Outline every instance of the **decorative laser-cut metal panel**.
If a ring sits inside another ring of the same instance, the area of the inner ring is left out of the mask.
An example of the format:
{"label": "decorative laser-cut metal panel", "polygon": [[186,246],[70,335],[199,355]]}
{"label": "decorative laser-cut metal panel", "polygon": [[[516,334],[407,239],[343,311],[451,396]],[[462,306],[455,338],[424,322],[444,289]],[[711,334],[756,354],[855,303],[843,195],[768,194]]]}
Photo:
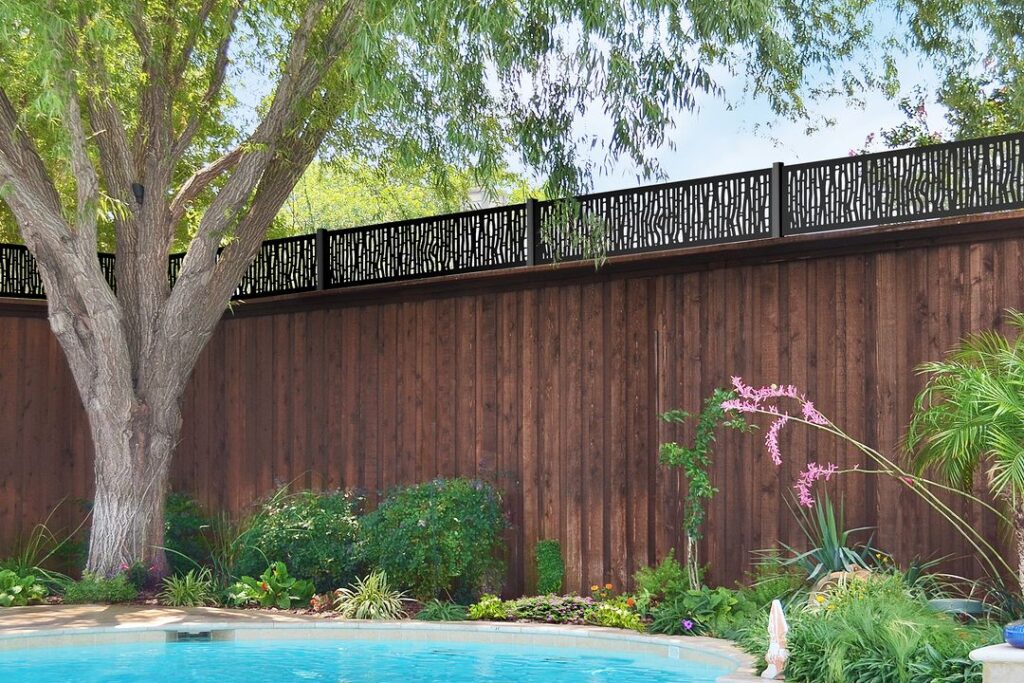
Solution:
{"label": "decorative laser-cut metal panel", "polygon": [[829,160],[785,167],[785,233],[806,233],[1024,207],[1024,134],[1009,135]]}
{"label": "decorative laser-cut metal panel", "polygon": [[242,299],[315,290],[317,283],[315,235],[301,235],[286,238],[267,241],[262,244],[254,261],[243,278],[233,297]]}
{"label": "decorative laser-cut metal panel", "polygon": [[168,276],[170,284],[172,288],[176,282],[181,269],[185,254],[183,253],[178,253],[170,255],[168,263]]}
{"label": "decorative laser-cut metal panel", "polygon": [[22,298],[41,298],[45,297],[42,281],[35,264],[35,260],[27,248],[21,245],[3,244],[0,248],[0,296]]}
{"label": "decorative laser-cut metal panel", "polygon": [[[783,235],[824,231],[1024,207],[1024,133],[782,167],[776,184],[769,169],[583,196],[567,207],[550,202],[538,202],[532,220],[523,204],[330,232],[325,235],[323,282],[318,282],[318,248],[315,234],[265,242],[233,297],[250,298],[314,290],[319,286],[338,287],[525,265],[532,251],[535,263],[582,258],[588,249],[613,255],[771,237],[772,196],[783,197],[775,208],[782,217],[775,224]],[[41,280],[28,249],[19,245],[0,245],[0,296],[35,298],[44,296]],[[111,286],[115,286],[113,255],[99,254],[101,267]],[[176,253],[169,258],[168,278],[175,283],[185,255]]]}
{"label": "decorative laser-cut metal panel", "polygon": [[101,253],[98,256],[101,269],[107,282],[110,286],[112,290],[116,291],[115,254]]}
{"label": "decorative laser-cut metal panel", "polygon": [[537,246],[537,262],[550,262],[555,258],[572,260],[583,257],[585,245],[603,244],[607,256],[760,238],[769,235],[770,170],[754,171],[583,196],[577,199],[579,218],[566,220],[566,210],[548,201],[539,205],[541,232],[545,239]]}
{"label": "decorative laser-cut metal panel", "polygon": [[[38,271],[35,260],[28,248],[22,245],[0,244],[0,296],[18,298],[46,298],[41,277]],[[115,288],[114,258],[112,254],[99,253],[98,258],[100,266],[105,278],[112,288]]]}
{"label": "decorative laser-cut metal panel", "polygon": [[[316,289],[316,256],[314,235],[301,235],[293,237],[271,240],[262,243],[256,257],[233,295],[234,299],[252,298],[307,291]],[[180,273],[185,253],[170,255],[168,266],[168,277],[173,288]]]}
{"label": "decorative laser-cut metal panel", "polygon": [[517,266],[526,263],[526,213],[524,204],[508,206],[331,232],[327,234],[328,288]]}

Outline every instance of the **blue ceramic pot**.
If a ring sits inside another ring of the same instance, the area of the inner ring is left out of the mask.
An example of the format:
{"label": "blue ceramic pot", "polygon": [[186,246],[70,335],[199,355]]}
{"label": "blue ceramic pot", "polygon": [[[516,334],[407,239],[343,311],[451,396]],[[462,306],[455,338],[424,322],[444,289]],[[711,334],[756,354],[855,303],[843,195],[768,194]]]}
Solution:
{"label": "blue ceramic pot", "polygon": [[1004,626],[1004,638],[1006,643],[1016,648],[1024,648],[1024,620],[1020,620],[1009,623]]}

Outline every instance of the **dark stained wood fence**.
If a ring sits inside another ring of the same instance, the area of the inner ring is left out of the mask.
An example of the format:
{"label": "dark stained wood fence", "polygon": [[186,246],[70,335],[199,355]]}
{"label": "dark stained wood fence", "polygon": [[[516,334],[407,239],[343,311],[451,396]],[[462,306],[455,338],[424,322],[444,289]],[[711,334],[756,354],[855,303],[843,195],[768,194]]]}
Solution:
{"label": "dark stained wood fence", "polygon": [[[226,317],[196,368],[184,405],[185,425],[173,472],[174,487],[194,492],[207,507],[240,511],[286,480],[313,487],[355,487],[374,499],[392,486],[443,476],[480,477],[498,484],[510,519],[508,593],[529,590],[533,584],[532,545],[540,538],[558,538],[565,550],[569,589],[586,590],[593,582],[626,585],[633,571],[682,546],[680,476],[657,464],[658,443],[688,437],[688,431],[659,423],[656,415],[675,406],[696,411],[705,396],[737,374],[754,383],[793,382],[845,430],[887,450],[897,444],[921,380],[913,372],[919,362],[938,357],[968,331],[998,324],[1002,308],[1024,306],[1024,244],[1017,219],[959,224],[864,236],[859,242],[819,237],[781,246],[772,242],[626,257],[598,271],[578,265],[355,289],[242,305]],[[41,303],[9,301],[0,307],[0,554],[65,498],[58,520],[70,525],[91,495],[91,457],[87,423]],[[776,470],[762,451],[763,434],[724,436],[717,447],[713,482],[721,491],[712,503],[702,555],[716,582],[734,581],[748,568],[751,550],[801,539],[782,497],[808,459],[850,466],[863,460],[843,445],[792,424],[783,432],[784,465]],[[851,473],[840,478],[850,526],[876,525],[876,543],[905,560],[917,554],[954,554],[951,571],[977,573],[965,547],[947,525],[894,482]],[[963,508],[994,540],[1000,537],[992,518]]]}

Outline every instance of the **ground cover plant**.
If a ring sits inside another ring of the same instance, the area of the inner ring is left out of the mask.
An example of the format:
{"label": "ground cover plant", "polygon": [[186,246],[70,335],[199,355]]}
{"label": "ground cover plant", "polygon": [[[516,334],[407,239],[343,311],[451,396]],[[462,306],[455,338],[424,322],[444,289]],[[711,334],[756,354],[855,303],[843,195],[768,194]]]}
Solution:
{"label": "ground cover plant", "polygon": [[487,483],[458,478],[437,480],[398,490],[386,498],[377,509],[361,519],[361,551],[367,565],[385,572],[391,581],[409,591],[414,598],[425,601],[435,598],[473,599],[489,584],[498,580],[503,564],[499,556],[506,522],[497,492]]}
{"label": "ground cover plant", "polygon": [[109,579],[85,572],[80,580],[67,583],[64,588],[63,601],[70,604],[105,603],[117,603],[130,602],[137,597],[138,591],[125,574],[121,573]]}
{"label": "ground cover plant", "polygon": [[11,569],[2,569],[0,573],[0,607],[24,606],[34,602],[38,602],[44,599],[48,592],[45,586],[37,580],[36,576],[30,574],[23,576]]}
{"label": "ground cover plant", "polygon": [[468,611],[467,607],[453,602],[434,599],[424,604],[420,610],[416,615],[416,619],[424,621],[462,621],[468,619]]}

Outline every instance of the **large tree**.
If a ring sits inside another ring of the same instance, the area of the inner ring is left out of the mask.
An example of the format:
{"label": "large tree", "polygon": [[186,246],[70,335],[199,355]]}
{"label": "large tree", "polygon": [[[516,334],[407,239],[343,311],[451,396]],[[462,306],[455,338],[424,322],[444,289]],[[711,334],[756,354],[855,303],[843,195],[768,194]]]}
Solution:
{"label": "large tree", "polygon": [[[0,194],[37,262],[47,295],[50,324],[67,357],[89,419],[95,453],[95,494],[87,570],[106,575],[137,559],[163,567],[162,516],[168,469],[181,427],[180,400],[193,367],[280,208],[320,149],[399,164],[472,167],[485,178],[512,157],[547,177],[552,194],[584,187],[590,169],[578,152],[584,143],[603,149],[609,162],[625,156],[647,173],[655,170],[647,151],[663,145],[675,112],[693,109],[703,95],[719,91],[711,73],[745,73],[753,91],[767,95],[777,111],[800,116],[809,72],[856,90],[857,76],[816,69],[850,56],[870,34],[857,0],[720,2],[716,0],[297,0],[0,0]],[[96,259],[98,226],[107,223],[116,237],[116,293],[107,285]],[[175,286],[167,284],[167,256],[189,211],[196,224]],[[611,123],[608,139],[599,139],[575,125],[581,115],[596,110]]]}

